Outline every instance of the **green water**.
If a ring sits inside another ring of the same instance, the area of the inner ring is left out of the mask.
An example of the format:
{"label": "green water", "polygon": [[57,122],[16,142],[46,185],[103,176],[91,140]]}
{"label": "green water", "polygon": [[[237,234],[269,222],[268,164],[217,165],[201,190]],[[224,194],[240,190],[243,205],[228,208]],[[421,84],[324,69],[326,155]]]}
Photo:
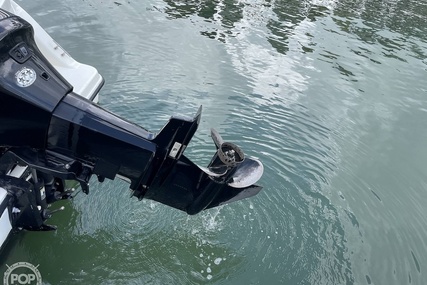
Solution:
{"label": "green water", "polygon": [[427,3],[423,1],[338,0],[286,1],[133,1],[69,0],[63,1],[17,1],[76,59],[96,67],[106,80],[100,103],[108,109],[153,131],[159,130],[171,114],[193,115],[200,104],[204,107],[201,125],[185,154],[202,165],[208,162],[214,150],[209,133],[211,127],[217,128],[225,139],[239,144],[247,154],[260,158],[266,167],[261,183],[265,188],[258,196],[191,217],[157,203],[129,198],[128,185],[122,181],[91,182],[91,194],[79,194],[74,200],[64,203],[66,210],[53,217],[49,222],[58,226],[58,231],[49,233],[23,233],[12,238],[9,248],[1,255],[0,275],[8,265],[23,260],[37,265],[46,284],[426,284],[427,238]]}

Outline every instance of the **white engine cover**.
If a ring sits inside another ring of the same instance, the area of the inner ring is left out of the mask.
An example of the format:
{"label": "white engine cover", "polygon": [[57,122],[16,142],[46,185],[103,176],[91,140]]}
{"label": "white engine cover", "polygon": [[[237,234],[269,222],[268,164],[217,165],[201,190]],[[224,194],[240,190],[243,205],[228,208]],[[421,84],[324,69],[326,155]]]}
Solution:
{"label": "white engine cover", "polygon": [[0,8],[8,11],[26,20],[33,26],[35,33],[35,40],[38,47],[42,53],[62,76],[73,86],[73,91],[78,94],[98,104],[98,92],[103,83],[103,79],[96,69],[94,67],[80,63],[75,60],[57,43],[46,32],[25,10],[12,0],[0,0]]}

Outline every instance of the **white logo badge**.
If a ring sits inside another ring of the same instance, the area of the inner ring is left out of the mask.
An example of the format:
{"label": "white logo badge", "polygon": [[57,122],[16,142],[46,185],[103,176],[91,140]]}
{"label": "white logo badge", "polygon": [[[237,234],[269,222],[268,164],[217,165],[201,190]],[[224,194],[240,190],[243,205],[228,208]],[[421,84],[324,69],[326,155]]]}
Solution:
{"label": "white logo badge", "polygon": [[7,266],[8,268],[4,274],[4,285],[23,284],[38,285],[42,285],[42,280],[41,275],[37,267],[39,265],[35,266],[30,263],[26,262],[17,262],[10,266]]}
{"label": "white logo badge", "polygon": [[15,75],[17,82],[18,86],[23,87],[27,87],[33,84],[36,79],[36,73],[33,69],[25,67],[22,68],[22,69],[18,71]]}

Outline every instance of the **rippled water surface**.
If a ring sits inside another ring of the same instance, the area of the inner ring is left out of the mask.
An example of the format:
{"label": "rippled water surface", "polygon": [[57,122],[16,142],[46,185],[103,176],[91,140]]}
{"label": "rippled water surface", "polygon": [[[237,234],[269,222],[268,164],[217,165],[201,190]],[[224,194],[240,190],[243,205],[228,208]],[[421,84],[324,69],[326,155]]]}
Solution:
{"label": "rippled water surface", "polygon": [[24,0],[18,2],[76,59],[96,67],[106,80],[101,99],[102,106],[153,131],[159,130],[171,114],[192,115],[203,104],[202,123],[185,154],[200,164],[207,164],[215,149],[208,132],[211,127],[217,128],[227,140],[237,143],[250,155],[260,158],[266,167],[261,183],[265,188],[257,197],[190,216],[154,202],[129,198],[128,185],[120,181],[99,183],[93,179],[89,196],[80,193],[73,201],[65,203],[66,211],[56,215],[50,222],[59,226],[55,233],[25,233],[14,237],[9,248],[2,256],[2,273],[6,263],[25,261],[38,264],[45,284],[427,284],[427,234],[427,5],[425,1],[396,0],[228,1],[183,0],[115,1],[98,0],[34,1]]}

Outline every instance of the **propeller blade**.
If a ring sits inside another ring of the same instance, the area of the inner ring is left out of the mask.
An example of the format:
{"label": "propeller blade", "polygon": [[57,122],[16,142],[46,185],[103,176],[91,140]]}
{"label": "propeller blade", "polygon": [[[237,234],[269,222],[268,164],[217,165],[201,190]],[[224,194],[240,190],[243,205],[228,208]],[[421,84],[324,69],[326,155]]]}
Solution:
{"label": "propeller blade", "polygon": [[252,158],[247,157],[242,163],[238,165],[236,171],[233,175],[232,180],[228,185],[237,188],[244,188],[254,184],[260,179],[263,173],[264,169],[263,165],[258,159]]}
{"label": "propeller blade", "polygon": [[224,142],[224,141],[221,136],[216,129],[212,128],[211,129],[211,136],[215,144],[217,149],[219,149]]}

